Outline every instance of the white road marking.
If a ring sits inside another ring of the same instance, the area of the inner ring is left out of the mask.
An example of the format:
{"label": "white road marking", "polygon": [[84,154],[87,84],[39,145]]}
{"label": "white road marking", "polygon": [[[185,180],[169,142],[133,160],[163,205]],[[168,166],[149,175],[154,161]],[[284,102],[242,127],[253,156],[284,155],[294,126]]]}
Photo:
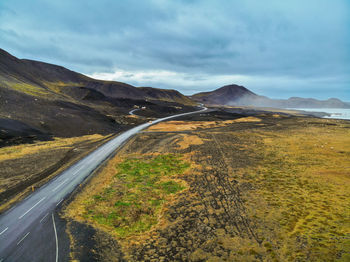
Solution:
{"label": "white road marking", "polygon": [[[1,233],[0,231],[0,235],[1,235],[8,230],[8,227],[6,227]],[[1,262],[1,261],[0,260],[0,262]]]}
{"label": "white road marking", "polygon": [[16,244],[18,245],[31,233],[29,232]]}
{"label": "white road marking", "polygon": [[52,192],[56,191],[56,190],[69,180],[67,177],[64,181],[53,189]]}
{"label": "white road marking", "polygon": [[52,212],[52,218],[55,235],[56,243],[56,262],[58,262],[58,241],[56,228],[55,224],[54,215]]}
{"label": "white road marking", "polygon": [[64,200],[62,199],[55,205],[57,206]]}
{"label": "white road marking", "polygon": [[36,206],[46,198],[47,197],[44,197],[40,200],[33,206],[22,215],[18,218],[21,219],[23,217],[29,212]]}
{"label": "white road marking", "polygon": [[[105,157],[105,158],[109,156],[114,150],[115,149],[119,147],[128,139],[139,132],[139,130],[141,130],[151,125],[150,123],[146,123],[132,129],[118,136],[109,142],[102,146],[99,150],[98,154],[103,151],[106,152]],[[87,162],[93,160],[91,159],[96,159],[94,153],[92,153],[88,156],[82,161],[82,165]],[[22,218],[35,207],[47,197],[43,197],[43,198],[27,211],[21,216],[18,218],[20,219]],[[56,239],[56,261],[58,261],[58,246],[57,233],[56,228],[54,223],[54,227]],[[152,124],[155,124],[160,122],[166,120],[174,118],[174,116],[170,116],[162,119],[155,120]],[[83,169],[87,167],[85,166],[81,166],[74,172],[74,176],[76,174]],[[192,112],[188,113],[184,113],[176,116],[182,116],[194,113]],[[196,112],[201,112],[207,110],[206,108]],[[73,181],[73,182],[77,183],[81,180],[77,179],[76,180],[78,181]],[[52,218],[53,222],[54,222],[54,214],[52,214]],[[29,235],[29,231],[22,240]],[[84,178],[85,177],[89,174],[85,174]],[[0,257],[0,262],[2,261]],[[98,160],[101,161],[102,159]]]}
{"label": "white road marking", "polygon": [[79,172],[80,171],[81,171],[84,166],[81,167],[76,171],[73,173],[73,176]]}
{"label": "white road marking", "polygon": [[47,214],[40,220],[40,223],[46,218],[49,213],[45,213]]}

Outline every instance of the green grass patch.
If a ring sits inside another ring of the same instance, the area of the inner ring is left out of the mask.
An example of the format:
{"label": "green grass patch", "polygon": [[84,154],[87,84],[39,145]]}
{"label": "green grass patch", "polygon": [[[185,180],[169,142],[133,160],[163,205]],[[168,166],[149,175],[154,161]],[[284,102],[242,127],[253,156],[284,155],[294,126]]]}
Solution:
{"label": "green grass patch", "polygon": [[175,182],[171,181],[169,181],[167,182],[161,183],[161,186],[165,193],[166,192],[168,194],[172,194],[182,190],[183,188],[184,190],[184,187]]}
{"label": "green grass patch", "polygon": [[180,155],[166,154],[150,158],[144,158],[140,159],[134,158],[125,160],[116,166],[116,174],[112,183],[93,196],[86,203],[84,217],[112,229],[115,233],[121,237],[125,237],[149,230],[152,226],[158,222],[158,215],[162,207],[168,200],[170,195],[175,194],[186,187],[179,182],[175,181],[176,176],[182,174],[190,165],[186,162],[182,160]]}

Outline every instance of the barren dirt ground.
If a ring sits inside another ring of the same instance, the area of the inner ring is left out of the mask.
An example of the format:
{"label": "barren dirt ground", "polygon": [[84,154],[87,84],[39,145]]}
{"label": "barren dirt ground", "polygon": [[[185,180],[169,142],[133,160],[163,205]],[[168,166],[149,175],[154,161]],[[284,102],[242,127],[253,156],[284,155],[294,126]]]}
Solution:
{"label": "barren dirt ground", "polygon": [[278,114],[266,114],[247,117],[223,112],[214,112],[156,125],[133,138],[118,153],[85,187],[62,212],[69,225],[67,231],[71,237],[72,259],[84,261],[283,261],[350,261],[350,125],[348,121],[289,116]]}

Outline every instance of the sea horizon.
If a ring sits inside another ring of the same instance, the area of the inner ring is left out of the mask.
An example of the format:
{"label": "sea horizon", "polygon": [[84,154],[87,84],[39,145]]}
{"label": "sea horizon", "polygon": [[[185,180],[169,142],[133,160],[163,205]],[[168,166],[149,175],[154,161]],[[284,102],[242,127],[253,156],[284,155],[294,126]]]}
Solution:
{"label": "sea horizon", "polygon": [[350,120],[350,108],[290,108],[288,109],[299,110],[309,112],[322,112],[330,114],[329,116],[325,116],[322,118],[341,119]]}

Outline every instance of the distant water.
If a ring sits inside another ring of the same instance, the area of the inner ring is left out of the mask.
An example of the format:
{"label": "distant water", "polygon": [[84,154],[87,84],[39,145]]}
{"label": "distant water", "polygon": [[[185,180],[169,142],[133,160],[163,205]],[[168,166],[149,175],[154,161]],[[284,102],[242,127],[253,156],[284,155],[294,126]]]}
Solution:
{"label": "distant water", "polygon": [[299,110],[311,112],[324,112],[330,114],[330,116],[325,116],[324,118],[344,119],[349,119],[350,121],[350,109],[331,108],[292,108],[295,110]]}

